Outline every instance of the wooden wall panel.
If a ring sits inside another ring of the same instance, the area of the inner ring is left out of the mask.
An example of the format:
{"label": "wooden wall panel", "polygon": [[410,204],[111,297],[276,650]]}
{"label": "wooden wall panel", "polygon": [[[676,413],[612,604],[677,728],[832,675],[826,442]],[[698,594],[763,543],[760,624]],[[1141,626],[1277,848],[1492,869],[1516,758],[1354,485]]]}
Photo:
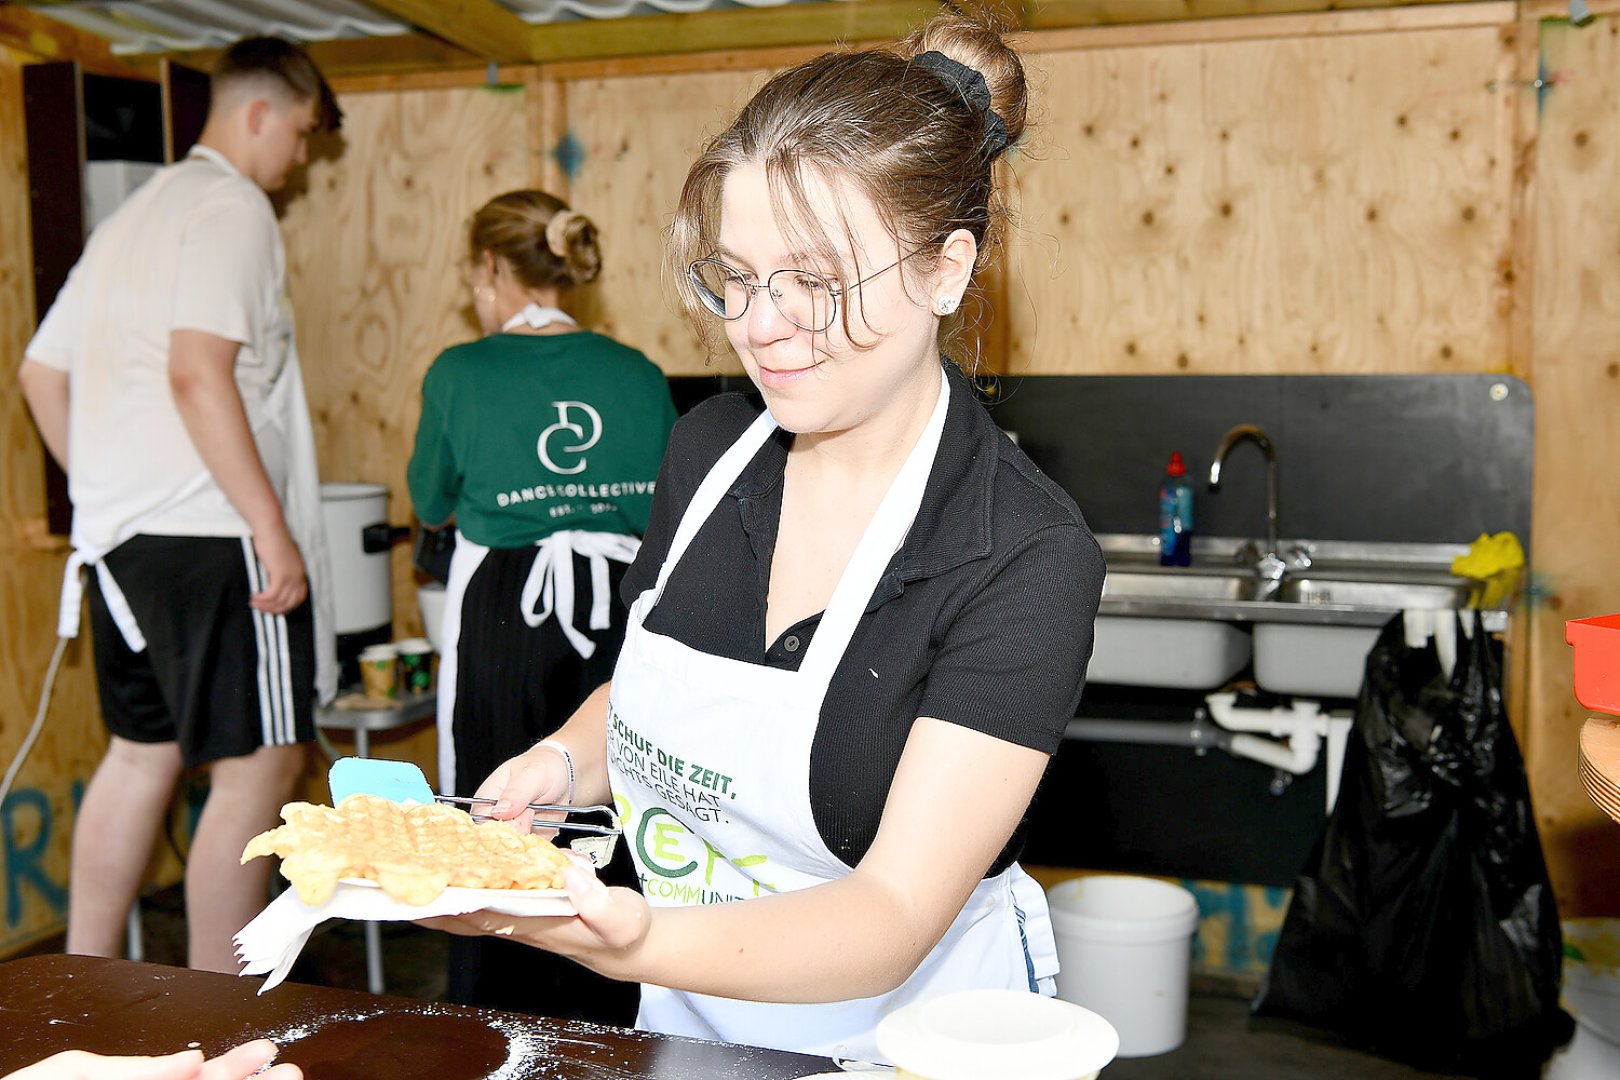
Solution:
{"label": "wooden wall panel", "polygon": [[[709,363],[680,310],[664,260],[664,239],[688,170],[704,141],[718,131],[767,75],[759,71],[725,72],[584,79],[567,84],[569,130],[580,145],[583,159],[571,185],[572,203],[600,225],[605,268],[596,289],[598,327],[607,333],[644,351],[669,374],[742,373],[734,355]],[[647,111],[651,102],[657,103],[658,122],[648,123]]]}
{"label": "wooden wall panel", "polygon": [[1576,778],[1577,734],[1587,714],[1573,698],[1570,648],[1565,643],[1564,620],[1620,611],[1620,575],[1614,555],[1620,532],[1620,491],[1614,482],[1620,437],[1612,418],[1620,414],[1620,206],[1615,197],[1616,176],[1620,176],[1620,19],[1604,18],[1583,29],[1552,20],[1541,28],[1542,55],[1547,67],[1563,76],[1544,99],[1537,145],[1534,215],[1533,364],[1537,414],[1534,517],[1540,602],[1531,614],[1531,694],[1533,710],[1526,748],[1542,833],[1564,914],[1620,914],[1620,829],[1586,797]]}
{"label": "wooden wall panel", "polygon": [[1047,123],[1019,169],[1024,220],[1010,305],[1011,371],[1022,373],[1335,373],[1493,369],[1506,363],[1509,305],[1503,274],[1511,243],[1511,94],[1492,94],[1486,84],[1510,71],[1511,53],[1493,27],[1304,38],[1112,47],[1035,55]]}
{"label": "wooden wall panel", "polygon": [[[462,273],[469,217],[488,197],[529,184],[533,167],[523,89],[462,88],[345,96],[341,151],[312,160],[298,194],[286,202],[283,220],[290,292],[297,321],[300,352],[317,436],[323,480],[384,482],[390,489],[390,520],[403,524],[412,519],[404,475],[419,418],[421,378],[440,350],[478,335]],[[402,634],[420,630],[408,549],[402,545],[395,552],[395,624]]]}
{"label": "wooden wall panel", "polygon": [[[28,180],[21,100],[21,56],[0,47],[0,365],[6,376],[0,379],[0,516],[0,771],[12,764],[32,724],[54,642],[57,600],[67,549],[46,538],[41,445],[12,372],[35,328],[28,214]],[[69,846],[77,791],[93,771],[105,742],[97,708],[87,638],[70,649],[60,671],[48,720],[0,811],[0,956],[61,928],[65,912]]]}

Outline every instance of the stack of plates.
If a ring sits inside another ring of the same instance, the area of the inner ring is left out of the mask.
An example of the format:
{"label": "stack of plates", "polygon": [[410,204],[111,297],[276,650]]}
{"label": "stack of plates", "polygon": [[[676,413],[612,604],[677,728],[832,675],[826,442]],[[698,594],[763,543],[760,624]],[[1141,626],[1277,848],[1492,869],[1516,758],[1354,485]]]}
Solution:
{"label": "stack of plates", "polygon": [[1620,823],[1620,720],[1612,717],[1591,717],[1584,724],[1580,738],[1579,771],[1583,786],[1591,798],[1612,818]]}

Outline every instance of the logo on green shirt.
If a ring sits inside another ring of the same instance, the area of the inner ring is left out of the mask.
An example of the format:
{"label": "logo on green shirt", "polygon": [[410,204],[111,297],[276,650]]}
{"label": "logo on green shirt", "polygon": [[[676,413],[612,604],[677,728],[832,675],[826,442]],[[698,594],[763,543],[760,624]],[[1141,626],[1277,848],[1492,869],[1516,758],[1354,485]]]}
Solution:
{"label": "logo on green shirt", "polygon": [[[579,474],[588,467],[583,454],[600,440],[602,433],[602,422],[599,412],[587,403],[578,401],[553,401],[559,416],[559,420],[543,429],[537,441],[537,452],[540,462],[552,472],[565,475]],[[553,454],[570,455],[580,455],[572,466],[559,465]],[[574,422],[570,417],[577,411],[582,422]],[[567,440],[572,437],[572,446]]]}

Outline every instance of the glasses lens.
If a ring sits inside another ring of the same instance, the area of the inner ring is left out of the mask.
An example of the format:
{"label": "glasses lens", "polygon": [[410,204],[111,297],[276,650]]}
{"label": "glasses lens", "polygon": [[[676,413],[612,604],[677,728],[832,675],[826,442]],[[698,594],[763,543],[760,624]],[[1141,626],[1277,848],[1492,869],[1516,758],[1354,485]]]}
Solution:
{"label": "glasses lens", "polygon": [[783,269],[772,274],[768,283],[772,299],[779,311],[790,321],[800,328],[812,332],[823,332],[832,325],[836,311],[836,297],[831,282],[817,274],[801,270]]}
{"label": "glasses lens", "polygon": [[689,266],[689,274],[698,298],[710,311],[723,319],[732,320],[739,318],[744,314],[748,301],[748,291],[744,286],[742,277],[735,271],[718,262],[711,260],[699,260]]}

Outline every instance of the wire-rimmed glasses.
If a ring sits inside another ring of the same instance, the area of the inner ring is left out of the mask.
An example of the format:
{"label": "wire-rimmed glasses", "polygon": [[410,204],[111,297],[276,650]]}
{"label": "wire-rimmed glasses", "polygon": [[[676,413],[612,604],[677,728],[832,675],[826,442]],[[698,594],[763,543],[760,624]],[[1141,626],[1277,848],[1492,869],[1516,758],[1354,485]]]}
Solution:
{"label": "wire-rimmed glasses", "polygon": [[[846,290],[823,275],[808,270],[785,268],[774,271],[761,283],[750,282],[744,273],[715,259],[699,259],[689,265],[688,275],[698,299],[708,311],[725,321],[734,321],[743,317],[755,292],[765,290],[783,317],[800,329],[813,333],[825,332],[836,321],[839,300]],[[892,269],[909,256],[903,257],[847,287],[853,289]]]}

